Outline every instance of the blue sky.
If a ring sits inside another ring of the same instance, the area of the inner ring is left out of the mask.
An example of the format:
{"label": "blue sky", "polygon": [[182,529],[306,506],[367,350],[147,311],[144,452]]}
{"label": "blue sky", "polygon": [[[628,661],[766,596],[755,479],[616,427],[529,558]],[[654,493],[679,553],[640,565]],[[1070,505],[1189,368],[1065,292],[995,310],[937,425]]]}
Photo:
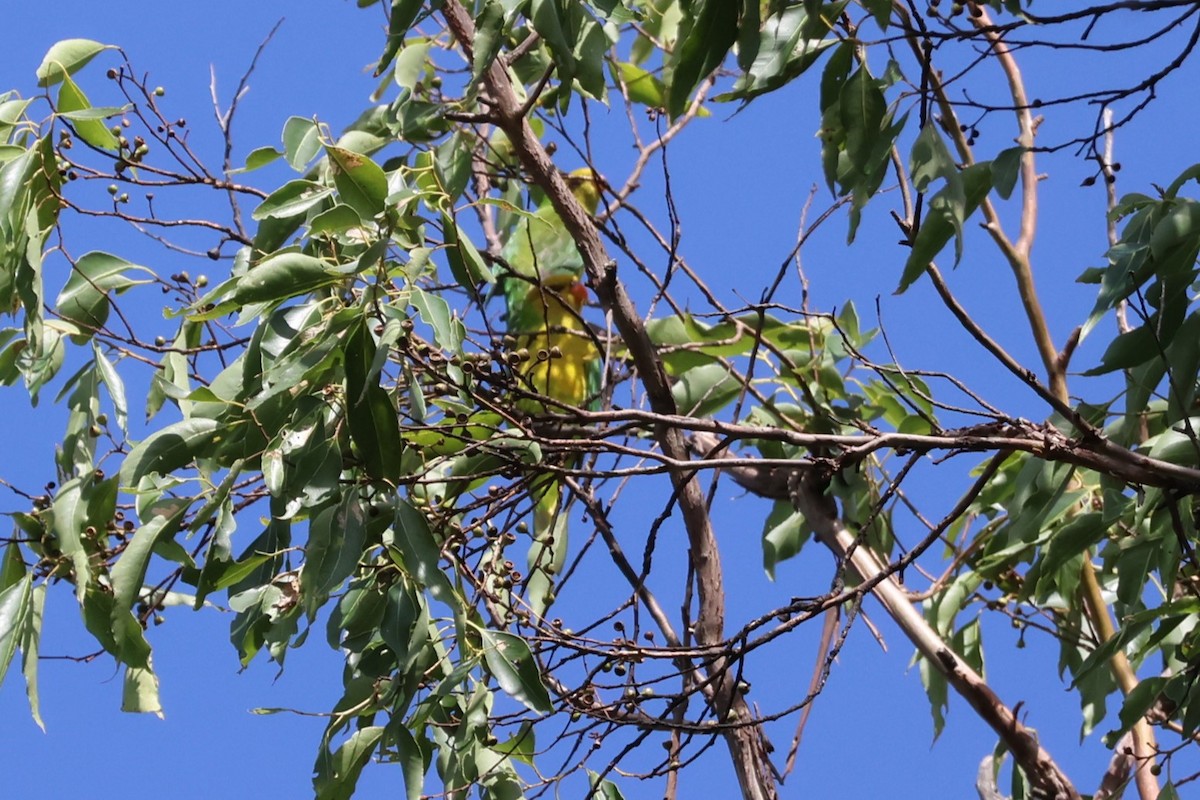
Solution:
{"label": "blue sky", "polygon": [[[11,674],[0,692],[6,792],[12,796],[163,797],[304,797],[323,719],[315,716],[251,714],[253,707],[287,707],[320,714],[339,697],[341,658],[316,639],[290,656],[282,676],[262,658],[240,675],[225,614],[175,611],[151,633],[166,719],[120,714],[120,673],[105,656],[89,664],[49,659],[42,664],[41,697],[47,734],[28,719],[19,674]],[[277,142],[288,116],[318,116],[336,131],[356,117],[377,84],[368,74],[382,43],[382,14],[340,2],[162,4],[57,0],[52,11],[23,3],[5,13],[11,34],[0,54],[0,88],[34,92],[34,70],[53,41],[78,36],[123,46],[136,67],[167,89],[168,107],[189,118],[194,143],[214,154],[218,145],[209,96],[209,66],[213,66],[223,104],[260,43],[281,16],[286,19],[263,56],[240,111],[237,136],[241,153]],[[731,304],[742,290],[750,302],[791,248],[802,207],[813,184],[820,184],[814,75],[730,118],[721,108],[672,145],[673,182],[683,221],[684,251]],[[855,630],[812,717],[796,770],[783,795],[908,798],[969,795],[979,760],[992,750],[995,736],[953,698],[947,732],[933,745],[928,708],[907,644],[873,603],[867,607],[890,649],[885,654],[861,626]],[[925,281],[892,298],[904,257],[883,205],[869,210],[857,245],[846,249],[844,220],[835,219],[818,233],[803,254],[816,308],[827,309],[852,296],[867,327],[873,323],[877,295],[893,342],[907,366],[942,369],[968,378],[973,386],[1017,415],[1044,416],[1040,407],[949,322]],[[1103,190],[1078,187],[1092,169],[1066,152],[1044,160],[1044,211],[1035,264],[1059,343],[1092,305],[1093,289],[1072,283],[1082,269],[1099,264],[1104,251]],[[1084,791],[1093,790],[1108,756],[1095,742],[1079,749],[1077,701],[1055,677],[1053,644],[1031,636],[1026,650],[1013,650],[1014,631],[989,629],[989,679],[1006,702],[1023,701],[1044,743]],[[725,483],[716,515],[732,605],[730,628],[783,598],[820,592],[828,583],[833,560],[814,546],[781,568],[773,585],[762,574],[758,536],[763,506]],[[1198,156],[1185,135],[1197,122],[1177,77],[1164,98],[1117,138],[1122,190],[1150,191],[1149,182],[1167,183]],[[48,397],[34,410],[18,388],[0,392],[9,445],[0,454],[0,477],[34,489],[52,475],[53,444],[64,418]],[[1019,357],[1033,360],[1006,268],[993,250],[972,249],[952,278],[963,302]],[[811,675],[818,625],[812,625],[761,664],[760,686],[794,684],[799,696]],[[47,608],[43,655],[79,655],[90,651],[68,592],[53,591]],[[684,778],[684,796],[732,797],[736,787],[720,747]],[[403,780],[395,767],[374,766],[363,775],[360,797],[396,796]],[[1050,92],[1078,76],[1034,57],[1027,75],[1034,93]],[[1013,135],[1009,118],[984,121],[982,134],[1000,150]],[[1058,137],[1069,125],[1088,126],[1088,110],[1062,120],[1052,117],[1043,134]],[[662,785],[629,781],[622,784],[628,798],[657,797]],[[600,152],[601,163],[622,164],[629,156],[614,147]],[[1075,365],[1090,367],[1098,354],[1085,343]],[[165,272],[202,267],[182,261],[154,265]],[[791,723],[775,730],[776,745],[785,750]],[[103,66],[89,70],[85,88],[101,83]],[[642,197],[653,198],[658,179],[649,174]],[[0,511],[22,507],[14,497],[0,497]],[[923,478],[937,499],[941,475]],[[944,510],[957,487],[941,487]],[[830,201],[822,188],[813,215]]]}

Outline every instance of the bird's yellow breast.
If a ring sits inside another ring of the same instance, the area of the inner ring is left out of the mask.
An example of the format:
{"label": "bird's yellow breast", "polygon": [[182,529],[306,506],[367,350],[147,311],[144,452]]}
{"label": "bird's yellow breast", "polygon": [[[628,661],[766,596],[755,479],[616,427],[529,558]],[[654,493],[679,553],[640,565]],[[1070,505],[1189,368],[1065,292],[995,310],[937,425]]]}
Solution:
{"label": "bird's yellow breast", "polygon": [[[579,407],[587,405],[595,388],[589,374],[595,370],[599,353],[578,315],[567,308],[566,303],[557,293],[546,292],[546,329],[520,337],[519,346],[529,350],[530,359],[522,364],[519,373],[526,390],[549,397],[564,405]],[[537,403],[525,403],[526,408],[538,412],[545,410]]]}

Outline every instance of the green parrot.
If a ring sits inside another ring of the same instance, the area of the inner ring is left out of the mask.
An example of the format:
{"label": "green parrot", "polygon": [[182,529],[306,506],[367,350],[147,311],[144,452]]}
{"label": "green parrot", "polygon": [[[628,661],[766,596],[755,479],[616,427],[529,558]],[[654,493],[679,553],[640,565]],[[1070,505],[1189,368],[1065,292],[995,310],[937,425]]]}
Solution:
{"label": "green parrot", "polygon": [[[500,253],[509,269],[500,278],[506,305],[506,324],[518,350],[526,349],[531,357],[516,367],[516,377],[523,395],[517,402],[518,408],[530,413],[563,411],[563,407],[594,408],[599,396],[602,371],[601,356],[580,314],[587,299],[587,290],[580,280],[584,269],[583,259],[560,217],[546,198],[531,215],[521,216]],[[535,498],[534,519],[534,542],[529,554],[529,577],[526,593],[527,601],[535,613],[542,614],[552,599],[554,576],[560,572],[566,559],[567,516],[561,512],[561,483],[547,472],[533,479],[530,489]],[[600,200],[599,182],[591,169],[584,168],[565,176],[573,195],[589,214],[595,214]]]}
{"label": "green parrot", "polygon": [[[580,280],[584,267],[582,256],[547,197],[531,215],[522,216],[504,245],[501,255],[510,270],[500,277],[506,305],[506,323],[509,334],[516,338],[518,348],[528,348],[531,358],[518,367],[518,378],[524,391],[545,397],[561,406],[593,407],[600,387],[601,367],[599,354],[580,315],[588,294]],[[597,180],[591,170],[584,167],[565,176],[572,193],[589,214],[595,214],[600,198]],[[534,413],[557,410],[555,404],[522,399],[520,407]]]}

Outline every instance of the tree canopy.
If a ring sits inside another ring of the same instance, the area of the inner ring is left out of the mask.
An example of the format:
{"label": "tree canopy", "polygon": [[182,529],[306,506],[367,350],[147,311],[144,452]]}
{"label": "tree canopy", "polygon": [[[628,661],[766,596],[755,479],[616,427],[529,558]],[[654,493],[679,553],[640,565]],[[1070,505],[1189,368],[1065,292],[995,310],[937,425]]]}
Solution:
{"label": "tree canopy", "polygon": [[[0,97],[0,383],[67,409],[52,476],[0,475],[14,499],[0,563],[0,679],[21,676],[40,725],[37,674],[47,592],[72,593],[96,649],[122,667],[124,711],[160,713],[154,630],[185,610],[228,615],[236,658],[284,663],[296,647],[332,647],[344,657],[342,692],[313,751],[315,796],[346,799],[372,762],[393,762],[407,797],[690,796],[689,768],[717,752],[746,798],[778,798],[803,752],[802,733],[849,636],[875,638],[914,652],[933,723],[862,709],[863,724],[942,733],[952,694],[996,734],[974,786],[983,798],[1174,797],[1198,776],[1200,567],[1195,554],[1200,483],[1200,321],[1196,301],[1200,163],[1120,194],[1115,149],[1140,117],[1171,98],[1200,35],[1200,6],[1167,0],[1040,7],[1014,0],[967,3],[493,0],[358,2],[387,23],[379,41],[363,43],[379,87],[345,130],[293,108],[276,142],[240,142],[234,126],[255,66],[216,108],[215,161],[200,129],[117,43],[65,38],[47,52],[32,81]],[[1037,731],[1050,721],[990,684],[984,655],[1024,647],[1027,637],[1046,643],[1035,666],[1075,694],[1082,748],[1110,753],[1107,771],[1075,772]],[[786,229],[737,148],[687,150],[686,141],[766,106],[786,109],[795,145],[778,150],[780,164],[812,153],[811,181],[793,190]],[[579,357],[599,361],[600,385],[556,393],[554,369]],[[513,290],[527,287],[541,311],[542,334],[514,327]],[[1034,246],[1049,231],[1074,245],[1077,263],[1045,263]],[[890,320],[883,295],[926,296],[920,320]],[[573,270],[590,292],[567,303],[544,266]],[[694,249],[692,230],[718,224],[725,250]],[[1074,226],[1079,198],[1100,196],[1088,231]],[[1056,298],[1077,282],[1090,297],[1081,312]],[[1187,149],[1164,133],[1128,146]],[[1067,191],[1046,180],[1050,167],[1083,182]]]}

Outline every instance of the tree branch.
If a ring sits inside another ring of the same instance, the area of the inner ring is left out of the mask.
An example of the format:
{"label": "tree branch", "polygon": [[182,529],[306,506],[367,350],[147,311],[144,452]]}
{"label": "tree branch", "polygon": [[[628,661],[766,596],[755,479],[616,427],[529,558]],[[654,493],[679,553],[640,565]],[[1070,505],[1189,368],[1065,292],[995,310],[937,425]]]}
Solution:
{"label": "tree branch", "polygon": [[[825,481],[815,469],[795,470],[787,477],[792,503],[822,543],[832,551],[840,563],[848,564],[921,654],[974,709],[977,713],[1002,739],[1034,787],[1047,797],[1059,800],[1078,800],[1080,796],[1069,779],[1039,743],[1036,733],[1021,722],[1013,709],[1005,705],[979,674],[961,659],[910,602],[905,591],[893,573],[840,519],[835,502],[824,494]],[[765,485],[774,485],[778,478],[777,470],[761,476],[751,467],[743,467],[731,474],[740,485],[755,493]],[[700,449],[711,451],[714,437],[697,444]]]}

